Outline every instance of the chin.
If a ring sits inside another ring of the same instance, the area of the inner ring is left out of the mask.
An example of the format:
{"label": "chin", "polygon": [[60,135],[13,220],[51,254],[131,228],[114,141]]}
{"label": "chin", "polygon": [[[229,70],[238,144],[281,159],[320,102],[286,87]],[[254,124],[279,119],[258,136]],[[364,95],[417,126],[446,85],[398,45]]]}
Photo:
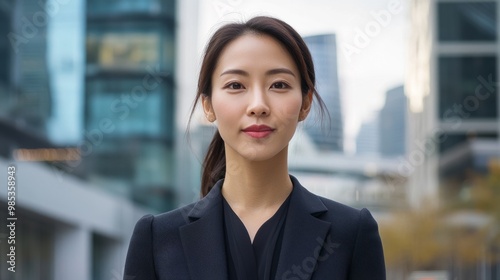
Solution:
{"label": "chin", "polygon": [[260,149],[256,148],[251,151],[244,151],[243,153],[239,154],[246,159],[246,160],[259,162],[264,161],[270,160],[280,155],[284,150],[285,149],[269,149],[269,147],[265,147],[264,149]]}

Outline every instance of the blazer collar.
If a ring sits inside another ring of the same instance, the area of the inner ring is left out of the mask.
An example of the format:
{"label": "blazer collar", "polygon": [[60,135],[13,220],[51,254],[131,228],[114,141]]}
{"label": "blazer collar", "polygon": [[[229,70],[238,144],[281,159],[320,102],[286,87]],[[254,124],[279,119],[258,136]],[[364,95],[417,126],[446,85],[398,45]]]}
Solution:
{"label": "blazer collar", "polygon": [[294,202],[295,210],[303,211],[312,215],[317,216],[329,210],[328,209],[317,195],[310,193],[306,188],[302,186],[296,177],[289,175],[291,180],[294,187],[292,194],[291,200],[295,201]]}
{"label": "blazer collar", "polygon": [[[288,276],[297,276],[301,279],[310,279],[318,260],[318,255],[330,229],[330,223],[322,220],[317,217],[328,210],[319,197],[306,190],[294,176],[290,175],[294,187],[291,195],[289,208],[285,225],[279,264],[277,270],[276,279],[288,279]],[[192,279],[205,279],[224,280],[228,278],[227,273],[226,255],[223,222],[222,197],[221,190],[224,179],[220,179],[206,196],[197,202],[188,214],[190,223],[180,228],[181,238],[190,273]],[[298,276],[294,266],[304,267]]]}
{"label": "blazer collar", "polygon": [[320,215],[328,211],[327,208],[319,197],[305,189],[295,177],[290,175],[294,188],[292,195],[285,225],[279,262],[275,279],[310,279],[316,268],[319,256],[323,257],[323,245],[331,228],[331,223],[320,218]]}
{"label": "blazer collar", "polygon": [[222,201],[222,197],[221,190],[224,180],[225,179],[219,179],[215,184],[206,196],[201,199],[195,203],[194,207],[189,211],[188,216],[191,221],[194,221],[201,218],[206,215],[210,214],[211,211],[216,210],[214,211],[220,210],[220,204]]}
{"label": "blazer collar", "polygon": [[[294,202],[294,206],[301,211],[304,211],[314,216],[324,213],[328,210],[319,198],[319,197],[311,193],[303,187],[295,176],[289,175],[293,185],[294,189],[291,195],[291,198]],[[207,214],[216,207],[219,206],[222,201],[221,189],[224,181],[224,179],[220,179],[215,184],[207,195],[196,203],[187,216],[192,220],[195,220],[200,218]]]}

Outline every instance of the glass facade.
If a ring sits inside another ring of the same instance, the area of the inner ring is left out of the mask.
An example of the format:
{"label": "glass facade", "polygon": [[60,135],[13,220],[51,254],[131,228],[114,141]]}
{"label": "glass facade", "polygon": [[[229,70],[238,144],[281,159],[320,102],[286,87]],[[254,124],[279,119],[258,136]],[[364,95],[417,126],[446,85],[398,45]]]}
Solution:
{"label": "glass facade", "polygon": [[[175,1],[152,0],[148,1],[97,1],[89,0],[87,5],[86,62],[85,89],[85,129],[90,135],[87,139],[99,138],[85,162],[85,170],[97,182],[110,191],[128,196],[131,200],[162,212],[171,209],[175,200],[173,191],[174,187],[174,101],[175,35],[174,17],[175,11]],[[101,131],[101,136],[96,136],[96,129]],[[105,128],[101,129],[104,121]]]}
{"label": "glass facade", "polygon": [[[35,25],[33,18],[40,9],[40,5],[44,5],[47,1],[23,1],[4,1],[0,4],[4,14],[9,12],[11,16],[2,17],[0,32],[7,33],[0,44],[0,52],[7,56],[5,61],[1,63],[0,69],[7,67],[9,74],[5,73],[0,78],[0,93],[6,90],[10,92],[0,96],[5,98],[2,102],[2,115],[23,125],[26,130],[30,130],[31,134],[46,138],[46,124],[52,113],[52,103],[49,76],[47,69],[47,43],[46,39],[47,25],[39,22]],[[11,83],[8,87],[2,86],[9,78]],[[29,31],[27,22],[33,26]],[[8,47],[7,51],[4,44]]]}
{"label": "glass facade", "polygon": [[[461,217],[461,222],[453,226],[453,234],[458,237],[450,242],[458,249],[463,239],[480,232],[487,233],[488,238],[481,237],[472,243],[461,253],[457,250],[448,256],[448,265],[442,267],[449,272],[449,279],[498,279],[498,273],[498,237],[498,232],[482,223],[480,217],[473,217],[474,213],[480,213],[493,222],[499,209],[487,205],[496,205],[495,187],[497,187],[499,154],[499,129],[498,122],[499,114],[498,85],[498,42],[499,34],[498,12],[500,1],[485,0],[473,1],[437,0],[435,4],[436,13],[435,28],[437,42],[432,49],[431,60],[435,58],[431,63],[437,66],[435,79],[436,89],[436,106],[430,106],[429,111],[422,114],[424,118],[415,127],[433,122],[433,110],[437,110],[438,119],[434,126],[435,131],[439,131],[437,146],[438,150],[436,165],[423,167],[421,172],[416,173],[414,189],[424,186],[436,173],[435,183],[439,190],[442,209],[453,209],[457,218],[462,213],[472,214],[470,218]],[[481,253],[477,254],[473,252],[474,248],[481,248]],[[434,157],[430,154],[428,163],[432,163]]]}
{"label": "glass facade", "polygon": [[[43,0],[39,1],[0,1],[0,36],[8,40],[0,40],[0,120],[6,128],[0,138],[1,155],[10,159],[15,148],[53,148],[62,147],[79,148],[82,155],[80,162],[52,161],[43,161],[114,193],[119,193],[158,211],[168,210],[173,206],[174,163],[173,153],[174,141],[174,111],[175,27],[175,0],[153,0],[143,1],[117,0],[109,1],[83,0],[64,2]],[[15,34],[18,41],[11,41],[10,36]],[[29,139],[19,139],[28,135]],[[9,131],[20,132],[15,135]]]}
{"label": "glass facade", "polygon": [[[485,55],[471,56],[462,55],[460,56],[440,56],[439,61],[439,118],[444,119],[449,117],[450,109],[464,119],[494,119],[498,117],[497,106],[498,92],[496,87],[492,87],[488,88],[487,85],[483,85],[484,81],[488,81],[490,78],[497,77],[497,60],[496,56]],[[478,92],[478,87],[482,87]]]}
{"label": "glass facade", "polygon": [[439,41],[443,42],[452,41],[495,41],[497,36],[497,24],[496,3],[491,1],[483,2],[442,2],[438,4],[438,31]]}
{"label": "glass facade", "polygon": [[116,69],[143,70],[146,66],[151,65],[159,64],[163,70],[173,72],[175,50],[174,41],[173,27],[170,28],[160,21],[145,22],[143,21],[133,20],[125,23],[113,22],[103,22],[89,23],[87,37],[87,66],[91,69]]}
{"label": "glass facade", "polygon": [[439,135],[439,139],[442,139],[439,144],[439,150],[441,154],[443,154],[467,142],[467,141],[479,138],[480,139],[496,139],[498,135],[495,133],[468,133],[470,134],[464,133],[443,133]]}
{"label": "glass facade", "polygon": [[113,136],[138,136],[161,137],[172,141],[173,137],[173,129],[172,125],[173,111],[172,88],[165,84],[160,84],[150,91],[142,87],[142,79],[132,77],[128,79],[118,78],[112,78],[92,80],[87,81],[87,96],[88,100],[87,119],[86,121],[89,128],[98,128],[103,119],[110,119],[113,127]]}
{"label": "glass facade", "polygon": [[[9,73],[10,67],[10,44],[8,40],[0,40],[0,100],[7,100],[8,90],[10,83],[10,77]],[[9,12],[5,9],[0,9],[0,38],[7,38],[8,34],[10,31],[10,16]],[[0,102],[0,116],[6,111],[7,107],[7,102]]]}

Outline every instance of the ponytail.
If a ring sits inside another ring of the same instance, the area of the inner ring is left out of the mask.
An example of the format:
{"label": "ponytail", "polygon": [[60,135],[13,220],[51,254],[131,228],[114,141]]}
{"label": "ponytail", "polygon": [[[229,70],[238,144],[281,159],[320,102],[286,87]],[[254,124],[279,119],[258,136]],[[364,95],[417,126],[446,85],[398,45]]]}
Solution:
{"label": "ponytail", "polygon": [[217,181],[225,176],[226,167],[225,156],[225,151],[224,142],[220,135],[217,129],[208,148],[203,164],[201,183],[201,196],[205,197]]}

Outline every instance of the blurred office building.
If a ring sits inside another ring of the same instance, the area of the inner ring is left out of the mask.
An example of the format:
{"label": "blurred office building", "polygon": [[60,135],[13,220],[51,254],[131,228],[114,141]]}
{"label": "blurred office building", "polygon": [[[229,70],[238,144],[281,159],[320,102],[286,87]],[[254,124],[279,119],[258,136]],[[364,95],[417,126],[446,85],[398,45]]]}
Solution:
{"label": "blurred office building", "polygon": [[[10,83],[10,78],[11,74],[10,67],[11,63],[10,58],[10,45],[8,40],[0,40],[0,99],[5,100],[7,99]],[[7,38],[8,34],[11,30],[11,15],[12,10],[7,7],[0,7],[0,35],[3,38]],[[6,102],[0,102],[0,114],[5,115],[5,111],[7,107]]]}
{"label": "blurred office building", "polygon": [[358,132],[356,139],[356,154],[361,155],[367,155],[377,157],[380,155],[380,147],[379,143],[380,139],[380,130],[379,126],[380,126],[378,113],[370,119],[363,122]]}
{"label": "blurred office building", "polygon": [[[150,0],[144,1],[122,0],[111,1],[81,0],[71,1],[44,0],[40,1],[0,1],[0,36],[8,40],[0,40],[0,169],[4,171],[0,178],[4,183],[8,165],[16,167],[16,273],[9,272],[6,253],[0,256],[0,279],[73,279],[78,280],[101,279],[122,279],[124,259],[134,224],[144,214],[169,210],[176,206],[176,159],[175,84],[177,64],[178,11],[191,15],[194,7],[185,5],[180,8],[176,0]],[[5,227],[0,230],[0,252],[7,252],[7,231]],[[7,193],[0,193],[0,207],[7,210]],[[7,211],[0,211],[0,218],[6,220]]]}
{"label": "blurred office building", "polygon": [[386,157],[392,157],[401,156],[406,154],[406,119],[407,103],[403,85],[387,90],[384,107],[379,112],[379,151],[381,156]]}
{"label": "blurred office building", "polygon": [[343,152],[343,121],[341,108],[338,76],[336,35],[332,34],[323,34],[325,35],[306,36],[304,39],[312,55],[315,68],[317,89],[326,106],[331,118],[327,120],[328,115],[324,115],[324,121],[318,110],[314,110],[305,121],[305,129],[320,150],[329,151],[338,151]]}
{"label": "blurred office building", "polygon": [[[441,203],[442,199],[465,198],[472,187],[471,183],[474,177],[481,176],[487,177],[491,167],[500,160],[500,133],[498,85],[500,78],[498,63],[500,54],[499,27],[500,1],[471,1],[413,0],[411,4],[411,18],[412,30],[407,81],[405,87],[409,105],[408,120],[409,128],[407,161],[400,171],[410,176],[409,184],[410,200],[415,208],[421,208]],[[486,255],[477,264],[466,267],[453,266],[451,261],[450,275],[451,279],[499,279],[500,264],[491,263]],[[471,232],[477,219],[460,219]],[[486,245],[489,239],[484,239]]]}
{"label": "blurred office building", "polygon": [[498,62],[500,51],[498,20],[499,1],[465,1],[455,2],[435,1],[412,1],[412,31],[409,69],[406,92],[409,102],[409,159],[412,164],[411,180],[412,200],[415,205],[419,205],[423,199],[438,197],[438,187],[445,185],[458,191],[465,185],[459,183],[464,182],[469,171],[486,173],[488,163],[500,157],[499,131],[500,133],[498,86],[499,77]]}
{"label": "blurred office building", "polygon": [[376,157],[383,157],[396,158],[394,157],[405,155],[406,139],[406,99],[403,86],[398,86],[387,91],[384,105],[382,109],[378,111],[370,118],[362,123],[356,139],[356,154],[361,155],[368,155]]}
{"label": "blurred office building", "polygon": [[[33,23],[32,15],[40,9],[38,3],[26,1],[21,4],[17,1],[3,1],[0,7],[2,11],[2,41],[2,63],[3,72],[0,84],[0,94],[5,100],[0,107],[0,116],[8,117],[14,119],[21,125],[38,135],[44,135],[52,112],[50,86],[49,78],[47,74],[48,60],[46,55],[48,44],[45,36],[47,29],[46,19],[36,18],[38,24]],[[15,101],[11,100],[11,95],[15,95]],[[12,32],[14,28],[19,32]],[[42,5],[46,2],[41,0]],[[29,40],[29,45],[25,42]]]}
{"label": "blurred office building", "polygon": [[123,192],[137,202],[162,210],[167,210],[172,207],[174,200],[174,103],[175,35],[175,1],[108,1],[88,0],[86,7],[86,53],[84,126],[86,143],[85,150],[89,155],[84,163],[85,172],[92,175],[92,180],[106,186],[113,192]]}

